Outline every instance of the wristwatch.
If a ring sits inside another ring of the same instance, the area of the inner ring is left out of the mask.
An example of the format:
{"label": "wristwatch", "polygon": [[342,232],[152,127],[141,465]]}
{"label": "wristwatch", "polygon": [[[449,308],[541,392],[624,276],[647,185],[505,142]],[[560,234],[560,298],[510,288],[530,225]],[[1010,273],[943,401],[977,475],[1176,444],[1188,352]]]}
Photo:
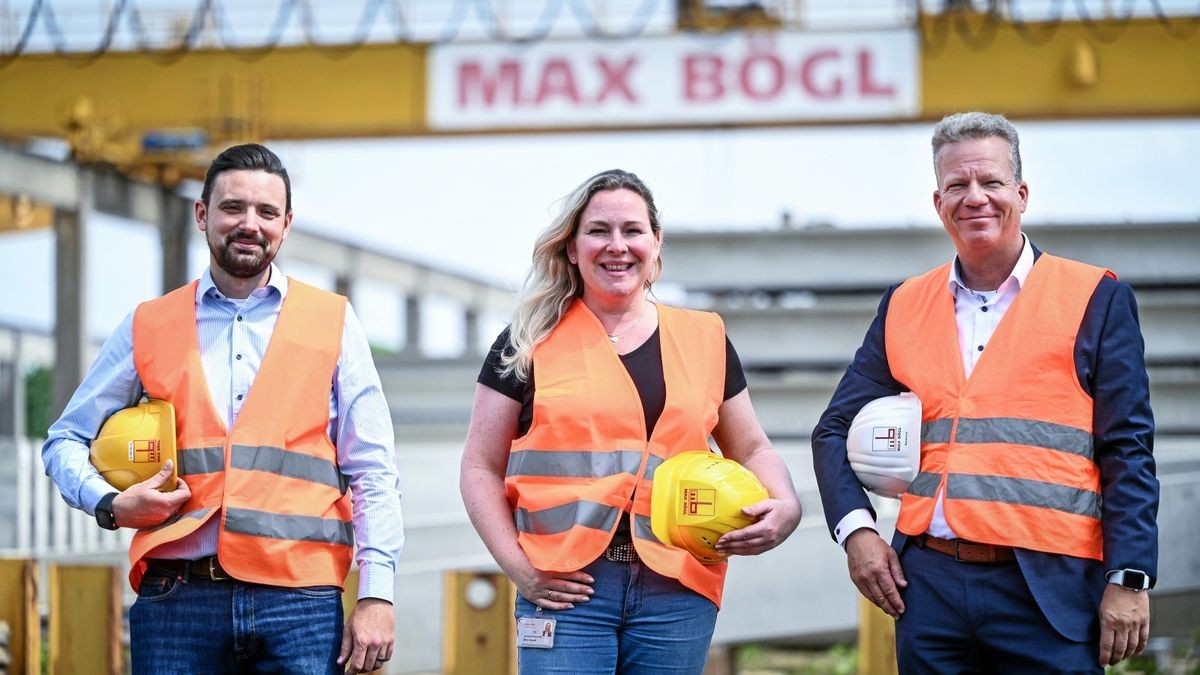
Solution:
{"label": "wristwatch", "polygon": [[1124,588],[1135,591],[1143,591],[1150,588],[1150,576],[1141,570],[1131,569],[1123,569],[1107,573],[1106,577],[1109,583],[1116,584]]}
{"label": "wristwatch", "polygon": [[112,511],[112,504],[115,498],[119,493],[115,492],[111,492],[100,499],[95,508],[95,517],[98,524],[101,528],[109,530],[115,530],[119,529]]}

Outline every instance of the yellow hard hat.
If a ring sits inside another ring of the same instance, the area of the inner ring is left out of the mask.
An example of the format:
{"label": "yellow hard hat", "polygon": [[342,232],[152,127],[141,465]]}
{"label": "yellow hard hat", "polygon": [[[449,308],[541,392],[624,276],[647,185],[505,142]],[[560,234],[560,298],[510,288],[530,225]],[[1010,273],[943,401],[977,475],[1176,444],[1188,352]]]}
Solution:
{"label": "yellow hard hat", "polygon": [[164,462],[170,459],[173,463],[172,475],[159,489],[163,492],[173,491],[176,486],[177,472],[175,419],[174,408],[168,401],[148,400],[136,406],[118,411],[106,420],[91,446],[90,461],[109,484],[120,490],[124,490],[151,477],[161,469]]}
{"label": "yellow hard hat", "polygon": [[738,463],[708,451],[690,451],[677,454],[663,462],[654,472],[651,499],[651,528],[658,540],[687,550],[701,562],[707,564],[722,562],[726,557],[715,550],[716,541],[725,533],[748,526],[756,521],[742,513],[743,508],[768,498],[768,493],[753,473]]}

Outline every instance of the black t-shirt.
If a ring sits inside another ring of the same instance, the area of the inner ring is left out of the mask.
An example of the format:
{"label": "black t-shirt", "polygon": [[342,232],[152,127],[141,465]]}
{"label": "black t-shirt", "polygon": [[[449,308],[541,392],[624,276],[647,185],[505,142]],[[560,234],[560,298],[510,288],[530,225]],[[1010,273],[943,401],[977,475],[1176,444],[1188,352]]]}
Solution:
{"label": "black t-shirt", "polygon": [[[665,406],[665,380],[662,364],[660,330],[656,330],[647,341],[633,351],[619,357],[635,385],[640,397],[645,416],[647,438],[651,434]],[[518,437],[525,435],[531,426],[533,410],[533,398],[536,384],[535,375],[531,370],[529,380],[524,382],[517,379],[514,374],[502,379],[499,374],[501,353],[510,348],[509,329],[505,327],[492,346],[476,381],[522,404],[517,433]],[[728,400],[746,388],[746,379],[739,357],[726,336],[726,364],[723,400]]]}

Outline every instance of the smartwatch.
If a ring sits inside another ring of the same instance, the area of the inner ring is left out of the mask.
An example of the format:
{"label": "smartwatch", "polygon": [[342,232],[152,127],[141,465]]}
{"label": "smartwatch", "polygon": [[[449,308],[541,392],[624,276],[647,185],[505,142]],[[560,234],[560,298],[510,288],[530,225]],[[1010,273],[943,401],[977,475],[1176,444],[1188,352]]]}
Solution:
{"label": "smartwatch", "polygon": [[100,499],[95,508],[95,517],[98,524],[101,528],[108,530],[116,530],[120,527],[115,523],[115,519],[112,510],[112,505],[115,498],[119,493],[115,492],[111,492]]}
{"label": "smartwatch", "polygon": [[1150,576],[1141,570],[1131,569],[1123,569],[1107,573],[1106,577],[1109,583],[1116,584],[1124,588],[1135,591],[1143,591],[1150,588]]}

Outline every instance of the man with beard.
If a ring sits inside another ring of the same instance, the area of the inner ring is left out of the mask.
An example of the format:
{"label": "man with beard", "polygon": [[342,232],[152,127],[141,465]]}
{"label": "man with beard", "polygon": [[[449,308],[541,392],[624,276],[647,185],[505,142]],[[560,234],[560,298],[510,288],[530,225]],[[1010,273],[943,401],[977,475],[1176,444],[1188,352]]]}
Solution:
{"label": "man with beard", "polygon": [[[374,671],[391,658],[394,640],[393,583],[403,535],[390,415],[361,325],[345,298],[285,277],[272,262],[290,230],[293,217],[289,177],[278,157],[260,144],[234,146],[219,155],[209,167],[194,216],[210,250],[210,266],[198,280],[136,308],[108,340],[60,418],[49,430],[43,462],[69,505],[94,514],[103,528],[133,527],[130,580],[139,597],[129,612],[132,664],[134,673],[263,672],[337,673]],[[158,474],[121,492],[108,484],[89,461],[89,447],[106,418],[144,398],[171,402],[175,413],[179,487],[167,493],[159,490],[174,472],[169,460]],[[358,604],[344,624],[340,593],[353,554],[360,572]]]}

